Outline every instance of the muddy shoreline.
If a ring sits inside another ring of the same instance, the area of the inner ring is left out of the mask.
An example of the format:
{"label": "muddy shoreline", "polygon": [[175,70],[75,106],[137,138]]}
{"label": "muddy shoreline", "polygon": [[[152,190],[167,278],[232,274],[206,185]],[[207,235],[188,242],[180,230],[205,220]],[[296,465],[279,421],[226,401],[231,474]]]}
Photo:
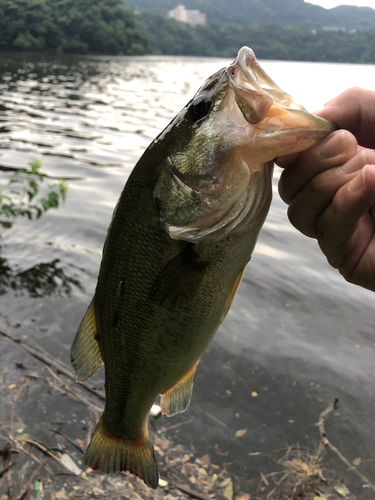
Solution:
{"label": "muddy shoreline", "polygon": [[[240,500],[313,499],[317,498],[355,500],[356,496],[350,492],[346,485],[347,481],[334,475],[323,466],[330,443],[321,441],[321,448],[313,455],[299,448],[288,448],[281,460],[275,460],[274,470],[252,479],[258,483],[254,494],[242,490],[243,481],[221,466],[214,463],[215,458],[208,455],[198,457],[193,445],[188,448],[173,442],[171,436],[183,422],[160,425],[161,421],[150,418],[150,428],[160,471],[160,485],[156,491],[149,489],[137,478],[127,473],[104,476],[88,469],[82,462],[84,452],[94,427],[104,406],[104,393],[88,383],[84,385],[75,383],[69,369],[60,362],[51,358],[41,349],[30,346],[27,342],[0,331],[0,347],[4,361],[0,373],[0,388],[2,399],[0,414],[0,499],[41,499],[96,498],[157,500],[162,499]],[[320,418],[320,434],[325,438],[324,419],[323,411]],[[362,475],[361,480],[368,489],[375,487]],[[327,416],[333,408],[328,407]]]}

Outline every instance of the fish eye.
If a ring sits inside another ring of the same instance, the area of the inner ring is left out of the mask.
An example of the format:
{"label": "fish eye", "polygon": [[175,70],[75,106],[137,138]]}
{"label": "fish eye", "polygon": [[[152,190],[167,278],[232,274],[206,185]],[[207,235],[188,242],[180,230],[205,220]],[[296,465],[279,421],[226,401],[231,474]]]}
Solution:
{"label": "fish eye", "polygon": [[189,113],[191,117],[194,121],[197,121],[207,116],[210,111],[212,106],[212,102],[208,97],[204,96],[199,96],[193,101],[189,108]]}

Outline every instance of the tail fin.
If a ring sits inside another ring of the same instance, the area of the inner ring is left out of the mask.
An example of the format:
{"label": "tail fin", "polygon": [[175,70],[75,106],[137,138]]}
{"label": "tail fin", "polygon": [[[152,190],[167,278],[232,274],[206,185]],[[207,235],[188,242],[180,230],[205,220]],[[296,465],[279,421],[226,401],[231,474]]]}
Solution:
{"label": "tail fin", "polygon": [[147,434],[142,440],[127,440],[118,438],[110,434],[105,428],[103,422],[102,417],[96,426],[84,459],[86,464],[93,469],[106,474],[111,474],[121,471],[127,471],[137,476],[144,481],[146,485],[154,489],[158,488],[158,470],[153,448]]}

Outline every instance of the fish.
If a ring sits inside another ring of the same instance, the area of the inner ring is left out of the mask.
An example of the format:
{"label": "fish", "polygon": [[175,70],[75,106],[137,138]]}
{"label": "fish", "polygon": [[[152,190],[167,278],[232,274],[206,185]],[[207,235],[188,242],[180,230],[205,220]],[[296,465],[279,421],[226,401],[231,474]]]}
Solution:
{"label": "fish", "polygon": [[127,471],[139,477],[152,489],[158,487],[158,468],[148,430],[149,411],[159,395],[162,412],[169,416],[185,411],[190,402],[196,369],[200,358],[228,313],[270,206],[272,195],[273,158],[306,149],[324,138],[336,128],[334,124],[309,113],[276,85],[261,67],[251,49],[243,46],[232,64],[220,70],[206,80],[194,96],[146,150],[130,174],[114,212],[105,243],[95,294],[79,327],[71,348],[71,363],[77,382],[83,382],[96,373],[104,363],[106,400],[103,413],[92,435],[84,460],[88,466],[105,474]]}

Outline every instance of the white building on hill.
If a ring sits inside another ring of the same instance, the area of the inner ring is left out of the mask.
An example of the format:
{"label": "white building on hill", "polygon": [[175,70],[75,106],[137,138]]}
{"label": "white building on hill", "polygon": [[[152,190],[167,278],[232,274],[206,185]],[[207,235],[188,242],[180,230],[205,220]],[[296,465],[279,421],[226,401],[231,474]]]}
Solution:
{"label": "white building on hill", "polygon": [[169,11],[168,15],[178,21],[187,23],[193,25],[204,25],[207,23],[206,14],[202,13],[197,10],[186,10],[184,5],[180,5],[173,10]]}

